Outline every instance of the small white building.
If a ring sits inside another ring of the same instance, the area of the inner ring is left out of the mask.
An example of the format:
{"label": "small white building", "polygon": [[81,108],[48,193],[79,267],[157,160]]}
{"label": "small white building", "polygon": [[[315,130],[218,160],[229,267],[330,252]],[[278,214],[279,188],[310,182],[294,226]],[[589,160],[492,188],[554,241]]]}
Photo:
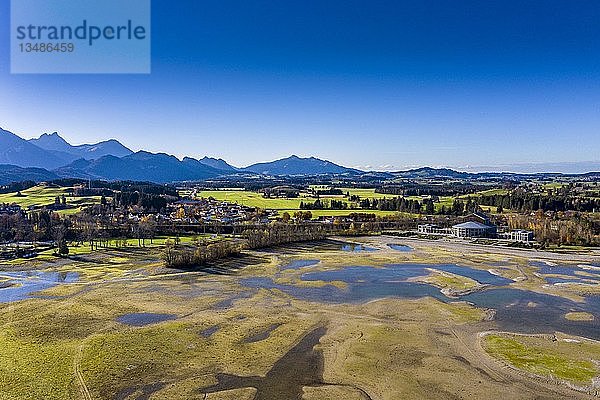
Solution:
{"label": "small white building", "polygon": [[450,229],[446,228],[439,227],[438,225],[432,224],[422,224],[418,225],[418,233],[422,234],[441,235],[445,235],[450,234]]}
{"label": "small white building", "polygon": [[534,234],[532,231],[524,230],[515,230],[510,232],[509,233],[509,239],[514,242],[527,242],[525,243],[532,242],[534,239]]}

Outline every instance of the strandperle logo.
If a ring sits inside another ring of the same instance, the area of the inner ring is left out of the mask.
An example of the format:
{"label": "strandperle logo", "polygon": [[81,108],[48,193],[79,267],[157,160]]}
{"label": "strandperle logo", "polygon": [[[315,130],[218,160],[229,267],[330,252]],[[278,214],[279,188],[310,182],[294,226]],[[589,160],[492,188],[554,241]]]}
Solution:
{"label": "strandperle logo", "polygon": [[11,73],[150,73],[150,0],[11,0]]}
{"label": "strandperle logo", "polygon": [[111,40],[142,40],[146,39],[146,28],[140,25],[134,26],[132,21],[128,20],[126,25],[116,26],[104,26],[90,25],[87,20],[83,20],[82,24],[76,27],[68,26],[39,26],[34,25],[22,26],[17,26],[17,40],[44,41],[71,41],[75,39],[87,41],[90,46],[100,39]]}

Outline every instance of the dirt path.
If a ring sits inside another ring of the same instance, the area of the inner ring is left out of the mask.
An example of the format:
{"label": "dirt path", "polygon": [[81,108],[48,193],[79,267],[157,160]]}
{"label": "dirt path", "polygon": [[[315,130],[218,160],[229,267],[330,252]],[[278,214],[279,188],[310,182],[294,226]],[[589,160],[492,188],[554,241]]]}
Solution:
{"label": "dirt path", "polygon": [[448,323],[448,328],[452,334],[466,351],[467,352],[485,368],[485,372],[487,373],[499,382],[506,382],[506,378],[502,375],[496,371],[496,369],[492,366],[488,365],[485,358],[481,354],[477,354],[473,349],[472,346],[469,346],[458,332],[452,327]]}
{"label": "dirt path", "polygon": [[81,343],[78,347],[77,353],[74,359],[74,369],[80,391],[82,395],[85,400],[92,400],[92,396],[91,396],[82,374],[80,370],[80,364],[83,352],[83,348],[85,343]]}

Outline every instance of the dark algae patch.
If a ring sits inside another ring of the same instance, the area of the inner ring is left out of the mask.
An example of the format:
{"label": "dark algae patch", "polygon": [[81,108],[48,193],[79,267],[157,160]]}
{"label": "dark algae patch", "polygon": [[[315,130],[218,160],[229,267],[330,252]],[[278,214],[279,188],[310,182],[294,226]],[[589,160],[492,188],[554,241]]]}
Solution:
{"label": "dark algae patch", "polygon": [[117,321],[127,325],[140,327],[169,320],[173,320],[177,318],[177,316],[173,314],[149,313],[128,313],[130,314],[125,314],[117,318]]}
{"label": "dark algae patch", "polygon": [[271,333],[281,325],[280,323],[276,323],[278,324],[273,324],[271,325],[266,329],[258,333],[248,337],[244,340],[247,343],[252,343],[260,341],[265,340],[269,337]]}
{"label": "dark algae patch", "polygon": [[208,328],[201,331],[200,330],[200,335],[205,338],[209,338],[210,337],[219,330],[219,326],[217,325],[215,325]]}
{"label": "dark algae patch", "polygon": [[[141,400],[149,400],[151,395],[156,392],[166,385],[161,382],[145,385],[141,387],[135,387],[127,388],[122,390],[116,395],[115,399],[120,400],[126,400],[130,399]],[[132,398],[136,394],[138,395]]]}

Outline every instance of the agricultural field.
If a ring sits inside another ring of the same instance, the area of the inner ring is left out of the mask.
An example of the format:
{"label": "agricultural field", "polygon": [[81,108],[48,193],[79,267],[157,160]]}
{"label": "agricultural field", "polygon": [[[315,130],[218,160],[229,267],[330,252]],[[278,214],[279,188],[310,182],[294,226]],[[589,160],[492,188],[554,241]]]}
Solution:
{"label": "agricultural field", "polygon": [[352,196],[353,194],[362,198],[367,198],[371,199],[375,198],[379,199],[380,198],[389,198],[398,197],[398,195],[378,193],[377,194],[374,188],[370,189],[360,188],[345,188],[341,187],[340,189],[344,194],[348,193]]}
{"label": "agricultural field", "polygon": [[[281,213],[287,212],[291,214],[299,210],[300,202],[314,202],[317,198],[307,193],[301,193],[300,197],[287,199],[285,198],[265,198],[260,193],[235,189],[224,189],[220,190],[201,191],[197,193],[197,197],[212,197],[218,200],[232,202],[247,206],[276,210]],[[310,210],[315,219],[321,216],[345,216],[354,212],[361,212],[373,214],[380,216],[399,215],[411,217],[415,217],[417,215],[403,212],[375,210],[355,208],[350,208],[345,210],[334,210],[330,209],[316,210]],[[399,195],[376,193],[375,188],[367,189],[346,188],[340,187],[344,195],[321,195],[320,200],[328,199],[343,200],[348,203],[344,194],[348,193],[352,196],[358,196],[362,199],[376,199],[400,197]],[[455,198],[450,196],[442,196],[439,201],[435,203],[435,209],[438,213],[444,205],[448,210],[452,205]],[[419,196],[405,196],[406,199],[411,200],[423,201],[423,197]],[[495,207],[482,206],[483,210],[490,213],[495,213]],[[329,186],[310,186],[316,190],[329,188]],[[468,196],[460,196],[459,199],[466,199]]]}
{"label": "agricultural field", "polygon": [[[301,193],[299,198],[264,198],[261,193],[236,189],[224,189],[220,190],[201,191],[197,193],[197,197],[212,197],[218,200],[232,202],[252,207],[277,210],[281,212],[286,211],[291,214],[299,209],[300,202],[313,202],[318,199],[309,193]],[[375,189],[353,188],[339,187],[344,195],[321,195],[320,200],[329,199],[342,200],[349,203],[344,194],[348,193],[352,196],[358,196],[362,199],[376,199],[400,197],[399,195],[376,193]],[[455,199],[466,201],[469,197],[473,199],[480,195],[486,195],[507,194],[507,189],[488,189],[471,195],[451,196],[442,196],[434,204],[436,212],[440,212],[443,207],[450,209]],[[367,212],[382,216],[399,214],[394,211],[366,210],[357,209],[337,210],[323,209],[325,210],[310,210],[314,217],[325,216],[344,216],[354,212]],[[482,210],[490,214],[496,214],[496,207],[482,205]],[[403,196],[408,200],[414,200],[422,202],[424,198],[420,196]],[[331,187],[313,185],[310,189],[319,190],[325,190]],[[404,215],[413,217],[417,214],[401,213]],[[504,209],[504,213],[510,213],[511,210]]]}
{"label": "agricultural field", "polygon": [[[378,216],[394,216],[398,215],[407,216],[415,216],[412,214],[398,212],[394,211],[370,210],[358,209],[336,210],[326,209],[321,210],[305,210],[311,212],[313,218],[317,218],[323,216],[331,216],[335,217],[342,216],[346,216],[352,213],[361,213],[374,214]],[[279,211],[279,215],[284,212],[288,212],[291,216],[295,212],[300,211],[297,209],[284,209]]]}
{"label": "agricultural field", "polygon": [[[313,202],[318,199],[305,193],[297,198],[265,198],[261,193],[242,190],[229,190],[221,190],[199,191],[196,196],[206,198],[211,197],[217,200],[231,202],[250,207],[257,207],[263,209],[270,209],[279,211],[280,213],[287,212],[291,214],[300,210],[300,202]],[[354,212],[364,212],[379,215],[394,215],[399,213],[392,211],[366,210],[357,209],[337,210],[326,210],[310,210],[314,217],[325,216],[344,216]],[[357,195],[363,198],[370,198],[397,197],[393,195],[384,195],[379,193],[375,193],[375,189],[361,189],[341,188],[344,193],[348,192],[352,195]],[[345,198],[342,196],[332,196],[322,195],[320,199],[333,199],[340,200]]]}
{"label": "agricultural field", "polygon": [[68,196],[67,188],[42,185],[39,185],[22,191],[20,196],[16,193],[0,194],[0,202],[5,203],[15,203],[20,205],[25,208],[32,206],[39,206],[53,204],[56,197],[59,197],[63,195]]}
{"label": "agricultural field", "polygon": [[284,198],[266,198],[261,194],[257,192],[238,190],[212,190],[210,191],[201,191],[197,193],[197,197],[201,197],[206,198],[211,197],[217,200],[231,202],[250,207],[256,207],[264,209],[269,209],[282,210],[293,209],[298,210],[301,201],[315,201],[317,198],[307,197],[302,197],[290,199]]}
{"label": "agricultural field", "polygon": [[56,197],[66,196],[67,206],[75,206],[73,208],[57,211],[62,214],[68,214],[78,212],[81,207],[96,203],[100,203],[101,196],[77,197],[73,197],[70,191],[73,188],[63,187],[57,187],[53,185],[38,185],[28,189],[22,190],[19,195],[16,193],[0,194],[0,203],[15,203],[19,205],[23,208],[36,207],[40,207],[54,204]]}

